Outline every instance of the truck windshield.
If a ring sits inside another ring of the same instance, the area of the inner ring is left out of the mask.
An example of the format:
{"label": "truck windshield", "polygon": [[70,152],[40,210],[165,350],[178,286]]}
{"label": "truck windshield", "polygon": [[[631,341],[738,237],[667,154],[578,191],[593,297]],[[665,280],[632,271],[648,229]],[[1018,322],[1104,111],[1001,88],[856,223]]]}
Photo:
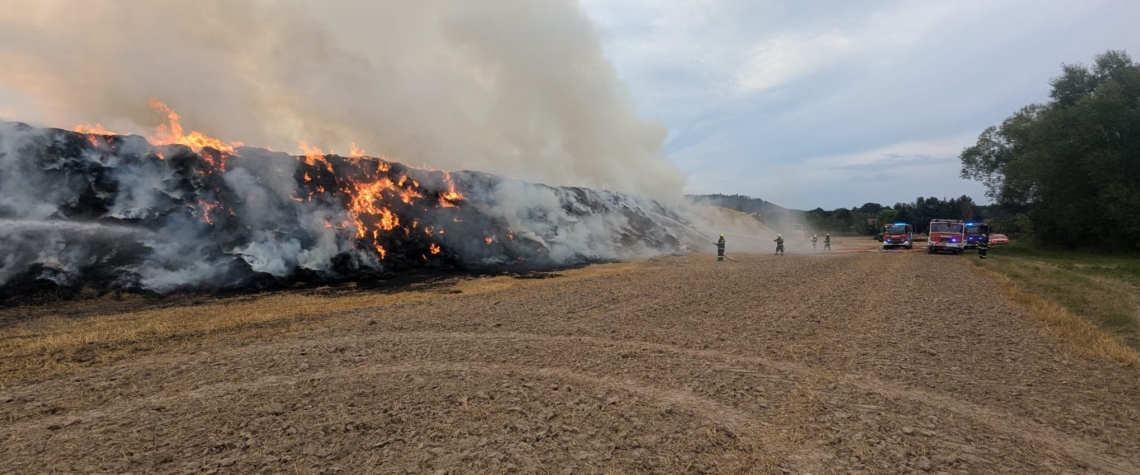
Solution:
{"label": "truck windshield", "polygon": [[930,233],[962,233],[963,229],[963,224],[947,223],[932,223],[930,229]]}
{"label": "truck windshield", "polygon": [[984,232],[983,228],[980,226],[967,226],[965,232],[968,234],[983,234]]}
{"label": "truck windshield", "polygon": [[905,234],[907,231],[906,226],[887,226],[885,232],[888,234]]}

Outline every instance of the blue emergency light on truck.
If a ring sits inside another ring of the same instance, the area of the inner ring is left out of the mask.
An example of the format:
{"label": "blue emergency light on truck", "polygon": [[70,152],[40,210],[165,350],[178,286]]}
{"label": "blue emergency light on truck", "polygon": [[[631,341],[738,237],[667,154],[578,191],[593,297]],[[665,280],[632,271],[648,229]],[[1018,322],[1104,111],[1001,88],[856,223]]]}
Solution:
{"label": "blue emergency light on truck", "polygon": [[989,234],[990,232],[988,225],[981,223],[965,223],[965,248],[976,248],[978,243],[981,239],[983,234]]}
{"label": "blue emergency light on truck", "polygon": [[902,247],[909,249],[913,249],[913,226],[906,223],[892,223],[894,224],[885,225],[883,231],[883,248],[888,249]]}
{"label": "blue emergency light on truck", "polygon": [[928,240],[928,253],[947,252],[957,254],[964,252],[966,244],[966,237],[965,233],[966,225],[958,220],[945,220],[937,219],[931,221]]}

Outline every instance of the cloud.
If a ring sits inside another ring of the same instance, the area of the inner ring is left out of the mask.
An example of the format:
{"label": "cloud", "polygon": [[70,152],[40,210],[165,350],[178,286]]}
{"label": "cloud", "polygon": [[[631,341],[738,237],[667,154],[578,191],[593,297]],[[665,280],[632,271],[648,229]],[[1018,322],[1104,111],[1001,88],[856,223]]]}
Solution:
{"label": "cloud", "polygon": [[1095,0],[1090,2],[982,1],[943,2],[862,0],[824,3],[738,0],[685,1],[677,12],[667,0],[588,0],[582,3],[601,28],[607,54],[614,62],[619,76],[630,84],[640,110],[670,126],[664,152],[690,177],[689,192],[742,193],[793,206],[832,207],[867,201],[893,202],[927,193],[955,196],[966,193],[983,202],[984,190],[979,184],[958,179],[957,154],[986,127],[999,122],[1022,106],[1047,99],[1049,78],[1058,74],[1062,63],[1085,62],[1109,48],[1140,51],[1140,38],[1131,19],[1140,16],[1140,3],[1115,0]]}
{"label": "cloud", "polygon": [[912,155],[908,156],[893,154],[888,154],[878,161],[871,163],[862,163],[836,166],[831,168],[831,170],[864,171],[877,171],[887,168],[906,168],[921,167],[933,165],[943,165],[950,162],[957,163],[957,157],[952,155],[941,156],[925,155]]}
{"label": "cloud", "polygon": [[919,196],[956,196],[970,194],[976,198],[983,196],[984,188],[979,184],[962,180],[958,176],[959,163],[957,155],[961,148],[972,142],[972,136],[961,136],[945,140],[905,142],[855,152],[807,158],[798,162],[757,164],[749,173],[724,174],[713,171],[697,172],[690,177],[689,193],[713,193],[726,189],[758,189],[782,199],[773,201],[784,206],[806,209],[818,207],[832,208],[874,202],[889,204],[899,201],[909,201]]}
{"label": "cloud", "polygon": [[853,40],[838,31],[801,38],[786,35],[767,40],[753,47],[746,62],[736,73],[736,80],[738,91],[745,94],[764,91],[782,85],[832,62],[834,58],[853,48]]}

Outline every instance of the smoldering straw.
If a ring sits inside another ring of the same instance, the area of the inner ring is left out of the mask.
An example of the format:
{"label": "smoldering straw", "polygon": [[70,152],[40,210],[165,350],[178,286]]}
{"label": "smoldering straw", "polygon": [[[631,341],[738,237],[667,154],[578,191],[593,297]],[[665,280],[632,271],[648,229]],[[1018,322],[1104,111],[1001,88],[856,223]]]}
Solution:
{"label": "smoldering straw", "polygon": [[0,123],[0,246],[6,257],[0,265],[0,285],[9,296],[24,289],[51,287],[157,291],[252,288],[296,282],[362,279],[424,269],[535,268],[684,251],[687,242],[670,231],[667,219],[684,219],[673,210],[656,202],[609,191],[540,185],[478,172],[447,172],[417,169],[375,158],[331,155],[295,156],[253,147],[237,147],[231,155],[208,147],[197,151],[179,144],[153,145],[141,136],[85,134],[59,129],[41,129],[17,123]]}

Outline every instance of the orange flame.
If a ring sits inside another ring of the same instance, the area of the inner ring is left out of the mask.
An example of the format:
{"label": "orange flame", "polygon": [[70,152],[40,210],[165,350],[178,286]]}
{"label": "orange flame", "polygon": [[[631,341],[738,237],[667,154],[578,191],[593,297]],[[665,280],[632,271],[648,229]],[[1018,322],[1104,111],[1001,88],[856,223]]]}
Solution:
{"label": "orange flame", "polygon": [[454,182],[451,180],[450,173],[444,172],[444,180],[448,187],[448,191],[439,193],[440,202],[441,206],[458,208],[456,202],[464,199],[463,195],[456,191]]}
{"label": "orange flame", "polygon": [[330,173],[335,173],[331,163],[326,160],[324,152],[320,149],[315,147],[311,147],[306,141],[299,142],[299,146],[305,155],[305,163],[311,166],[315,166],[317,163],[321,163]]}
{"label": "orange flame", "polygon": [[[334,194],[343,193],[347,200],[347,217],[345,222],[338,224],[324,222],[326,227],[354,232],[358,238],[371,240],[367,245],[375,249],[382,260],[388,252],[380,243],[383,232],[397,230],[410,237],[412,229],[420,229],[418,220],[413,221],[410,227],[401,225],[399,215],[390,207],[396,198],[406,205],[417,205],[417,199],[422,199],[426,193],[418,180],[401,173],[395,181],[389,175],[393,165],[377,158],[375,172],[359,169],[365,177],[338,177],[332,160],[322,150],[302,141],[299,146],[303,153],[303,161],[309,166],[326,170],[335,176],[314,175],[312,170],[305,170],[303,181],[311,183],[307,199],[312,201],[315,194],[326,194],[325,186],[336,184],[329,191]],[[164,103],[151,99],[148,105],[164,115],[164,120],[146,139],[154,146],[177,144],[186,146],[198,153],[211,167],[195,170],[202,175],[207,176],[225,170],[225,160],[244,144],[240,142],[225,142],[196,131],[186,132],[177,113]],[[449,172],[443,171],[443,189],[435,191],[440,207],[456,208],[467,199],[458,190]],[[79,125],[73,130],[84,135],[96,146],[109,144],[107,136],[116,134],[97,123],[93,126]],[[203,222],[212,225],[214,218],[210,215],[222,204],[203,200],[198,203],[198,212]],[[366,151],[352,142],[350,146],[349,159],[366,159]],[[428,226],[422,229],[427,236],[445,235],[444,229]],[[442,253],[441,247],[433,242],[429,248],[432,255]],[[166,159],[161,151],[156,150],[152,153],[160,160]],[[307,197],[300,195],[290,198],[302,203]],[[488,245],[493,244],[496,238],[492,236],[484,238]],[[515,234],[508,229],[507,238],[513,240]],[[428,202],[418,204],[428,211]],[[457,223],[463,222],[456,217],[452,220]],[[312,183],[319,178],[321,185]],[[206,147],[214,151],[203,152]]]}
{"label": "orange flame", "polygon": [[181,144],[189,147],[196,152],[206,147],[212,148],[227,154],[235,154],[235,148],[245,145],[241,142],[233,142],[227,143],[218,139],[207,136],[197,131],[191,131],[190,135],[185,135],[180,120],[180,116],[169,107],[155,99],[151,99],[148,104],[156,110],[166,115],[168,123],[160,124],[153,135],[147,137],[148,141],[155,145]]}
{"label": "orange flame", "polygon": [[359,149],[355,143],[350,143],[350,155],[349,153],[350,158],[361,158],[365,156],[366,152],[364,149]]}
{"label": "orange flame", "polygon": [[84,134],[95,135],[117,135],[117,134],[105,128],[101,124],[97,123],[93,126],[79,124],[72,130],[78,133]]}
{"label": "orange flame", "polygon": [[199,205],[201,209],[201,218],[203,222],[209,225],[214,225],[210,217],[210,212],[218,207],[221,203],[213,202],[213,203],[203,200],[199,200]]}

